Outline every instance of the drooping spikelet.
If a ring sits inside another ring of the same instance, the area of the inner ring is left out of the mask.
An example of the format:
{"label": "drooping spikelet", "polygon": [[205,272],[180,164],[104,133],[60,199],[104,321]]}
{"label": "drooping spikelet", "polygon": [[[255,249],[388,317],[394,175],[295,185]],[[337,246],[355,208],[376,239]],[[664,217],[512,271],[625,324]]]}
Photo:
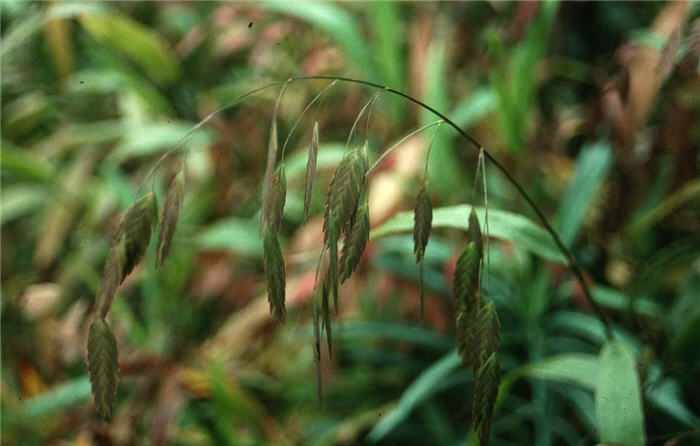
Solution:
{"label": "drooping spikelet", "polygon": [[469,352],[469,357],[474,371],[476,374],[483,362],[493,353],[497,351],[499,340],[500,323],[493,302],[488,302],[480,309],[475,318],[473,326],[473,330]]}
{"label": "drooping spikelet", "polygon": [[308,220],[311,202],[313,187],[313,183],[315,176],[319,146],[319,133],[318,122],[315,122],[313,128],[311,144],[309,148],[306,170],[304,202],[304,206],[303,211],[304,221]]}
{"label": "drooping spikelet", "polygon": [[500,381],[500,365],[494,352],[486,359],[479,369],[476,375],[476,382],[473,400],[472,411],[472,426],[477,435],[482,446],[488,446],[490,428],[494,407],[498,396],[498,392]]}
{"label": "drooping spikelet", "polygon": [[110,418],[114,404],[119,377],[118,356],[116,341],[104,319],[100,316],[96,316],[89,330],[87,356],[88,368],[95,405],[99,416],[104,419]]}
{"label": "drooping spikelet", "polygon": [[475,304],[479,289],[479,272],[481,256],[476,246],[475,242],[469,242],[457,262],[454,277],[454,281],[453,292],[458,309],[471,309]]}
{"label": "drooping spikelet", "polygon": [[367,168],[366,149],[355,148],[345,155],[332,177],[327,194],[324,215],[324,227],[325,241],[328,242],[330,226],[334,226],[336,237],[348,233],[351,225],[351,221],[355,214],[362,189]]}
{"label": "drooping spikelet", "polygon": [[96,301],[97,311],[104,318],[108,312],[117,287],[126,277],[143,256],[149,243],[157,218],[157,208],[155,195],[151,192],[132,205],[123,218],[112,240],[107,261],[104,268],[101,282]]}
{"label": "drooping spikelet", "polygon": [[286,179],[284,167],[284,163],[279,164],[272,177],[269,193],[269,199],[267,203],[267,208],[265,212],[268,225],[274,229],[275,233],[279,231],[282,221],[284,208],[286,199]]}
{"label": "drooping spikelet", "polygon": [[184,170],[181,170],[172,180],[169,186],[167,197],[164,204],[162,213],[160,229],[157,247],[156,266],[161,266],[170,251],[172,240],[178,221],[184,198],[185,190]]}
{"label": "drooping spikelet", "polygon": [[366,245],[369,238],[370,222],[368,205],[366,203],[359,207],[358,211],[349,235],[344,242],[340,264],[340,282],[342,283],[349,278],[357,267]]}
{"label": "drooping spikelet", "polygon": [[267,283],[268,299],[271,313],[276,320],[282,320],[286,314],[285,301],[285,289],[286,279],[284,262],[276,232],[268,225],[265,229],[263,249],[264,251],[264,263]]}
{"label": "drooping spikelet", "polygon": [[414,252],[416,259],[420,266],[419,283],[421,316],[423,313],[424,289],[423,273],[424,267],[424,254],[430,235],[432,220],[432,204],[426,187],[424,183],[417,196],[414,214],[414,229],[413,233],[414,247]]}

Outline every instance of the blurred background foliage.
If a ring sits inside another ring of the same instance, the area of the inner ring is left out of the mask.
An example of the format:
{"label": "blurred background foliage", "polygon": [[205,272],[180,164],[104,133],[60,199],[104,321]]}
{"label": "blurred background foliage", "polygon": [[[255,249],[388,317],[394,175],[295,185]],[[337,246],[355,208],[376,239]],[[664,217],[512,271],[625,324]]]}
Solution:
{"label": "blurred background foliage", "polygon": [[[186,157],[171,156],[151,180],[146,177],[160,156],[200,120],[254,87],[292,76],[322,74],[363,78],[405,91],[448,115],[494,153],[534,197],[584,267],[595,297],[612,320],[615,335],[635,354],[632,375],[640,377],[643,420],[636,420],[650,444],[699,444],[700,419],[700,114],[700,28],[698,4],[650,2],[285,3],[3,1],[0,6],[2,33],[2,445],[29,445],[476,444],[469,430],[473,377],[456,356],[450,278],[465,234],[468,203],[483,201],[472,189],[478,154],[443,125],[430,157],[429,175],[436,225],[426,253],[427,310],[421,322],[411,236],[412,212],[431,130],[406,140],[373,174],[369,195],[373,234],[358,273],[342,289],[333,357],[322,356],[324,407],[316,407],[310,306],[324,192],[356,114],[374,92],[352,83],[333,86],[291,136],[286,166],[289,190],[282,234],[287,267],[289,316],[284,326],[271,323],[264,291],[258,223],[265,148],[276,88],[220,113],[186,142]],[[615,417],[595,402],[596,375],[605,369],[604,333],[554,247],[514,189],[487,165],[491,239],[488,284],[499,313],[504,376],[492,431],[492,445],[594,444]],[[167,181],[185,158],[188,191],[171,255],[160,270],[153,269],[154,249],[120,289],[109,319],[118,340],[122,378],[112,423],[98,422],[92,403],[84,356],[89,316],[112,232],[141,189],[155,188],[162,204]],[[402,100],[383,93],[375,105],[366,135],[373,156],[408,132],[437,118]],[[322,144],[311,221],[302,225],[303,176],[313,120],[319,120]],[[285,92],[279,118],[281,139],[310,100],[328,81],[293,82]],[[629,382],[627,372],[612,370],[612,387]]]}

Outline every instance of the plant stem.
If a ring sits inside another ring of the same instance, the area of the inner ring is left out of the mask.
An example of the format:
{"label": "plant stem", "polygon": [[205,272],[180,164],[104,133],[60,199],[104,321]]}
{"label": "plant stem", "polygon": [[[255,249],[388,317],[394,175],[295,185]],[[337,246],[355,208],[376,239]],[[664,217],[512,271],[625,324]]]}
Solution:
{"label": "plant stem", "polygon": [[401,91],[369,81],[344,77],[319,75],[295,77],[282,81],[277,81],[263,86],[242,95],[231,103],[216,110],[206,117],[184,136],[167,152],[162,156],[149,174],[149,177],[171,152],[175,150],[195,131],[211,119],[219,112],[239,104],[245,98],[271,87],[298,81],[317,80],[332,80],[363,85],[381,90],[403,98],[429,111],[441,119],[478,150],[483,152],[483,156],[497,168],[528,204],[567,260],[569,269],[571,270],[581,287],[587,302],[604,325],[607,338],[612,340],[612,331],[609,320],[602,308],[593,298],[589,288],[585,281],[582,270],[574,256],[563,243],[547,219],[531,197],[502,164],[476,140],[441,112],[419,100]]}

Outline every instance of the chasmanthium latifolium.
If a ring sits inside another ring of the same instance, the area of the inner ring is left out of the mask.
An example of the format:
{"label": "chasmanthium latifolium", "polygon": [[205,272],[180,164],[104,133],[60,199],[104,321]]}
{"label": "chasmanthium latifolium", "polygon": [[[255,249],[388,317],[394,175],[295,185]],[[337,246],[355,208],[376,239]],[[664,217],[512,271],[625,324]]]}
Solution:
{"label": "chasmanthium latifolium", "polygon": [[[375,166],[369,169],[366,142],[364,146],[348,149],[333,174],[327,190],[323,218],[323,243],[318,268],[327,260],[327,268],[313,291],[312,307],[317,389],[319,405],[321,401],[320,338],[325,331],[328,353],[332,352],[331,302],[338,311],[338,284],[347,281],[356,270],[369,239],[370,227],[370,210],[366,200],[367,177]],[[478,219],[473,209],[469,215],[468,241],[456,265],[453,288],[455,305],[458,350],[464,364],[472,367],[476,380],[472,414],[472,425],[482,444],[486,444],[500,379],[500,367],[497,357],[499,322],[493,302],[482,303],[480,279],[484,247]],[[119,376],[117,344],[105,320],[118,286],[144,255],[158,218],[155,195],[150,193],[137,201],[126,213],[112,241],[96,301],[96,312],[88,337],[88,365],[96,407],[100,416],[107,418],[112,414]],[[277,113],[284,88],[293,80],[285,81],[276,103],[270,128],[260,216],[260,235],[263,240],[263,260],[270,310],[275,320],[280,321],[286,316],[285,297],[286,274],[280,239],[287,189],[284,162],[284,145],[280,154],[278,148]],[[185,190],[184,167],[170,182],[162,213],[155,262],[160,267],[169,253],[184,199]],[[420,267],[420,288],[421,316],[423,312],[423,267],[426,247],[431,234],[433,211],[428,189],[426,168],[422,185],[416,198],[414,213],[414,256]],[[307,158],[303,205],[303,221],[308,220],[319,151],[319,123],[314,121]],[[384,86],[384,90],[399,95],[429,109],[424,103]],[[447,123],[459,130],[448,118],[431,109]],[[346,79],[335,79],[367,84],[378,88],[376,84]],[[201,127],[213,114],[197,125]],[[337,244],[342,242],[340,253]]]}

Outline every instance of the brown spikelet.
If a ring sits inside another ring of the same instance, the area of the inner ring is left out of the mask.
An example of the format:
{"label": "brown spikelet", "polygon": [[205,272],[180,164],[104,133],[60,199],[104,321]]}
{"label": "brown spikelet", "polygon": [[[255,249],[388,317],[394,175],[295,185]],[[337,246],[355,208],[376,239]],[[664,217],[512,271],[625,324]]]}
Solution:
{"label": "brown spikelet", "polygon": [[321,407],[322,401],[322,379],[320,363],[320,314],[322,309],[322,305],[319,301],[319,293],[315,289],[312,298],[312,312],[313,318],[314,340],[314,360],[316,372],[317,402],[319,407]]}
{"label": "brown spikelet", "polygon": [[480,255],[483,255],[483,241],[482,234],[478,219],[475,212],[474,208],[473,206],[470,212],[469,219],[468,231],[470,235],[471,239],[475,244],[478,251]]}
{"label": "brown spikelet", "polygon": [[319,133],[318,122],[315,122],[313,128],[311,144],[309,149],[306,170],[304,202],[304,206],[303,211],[304,221],[307,221],[310,209],[312,195],[313,185],[317,163],[317,159],[319,147]]}
{"label": "brown spikelet", "polygon": [[268,225],[265,229],[263,249],[264,251],[264,263],[267,283],[268,299],[271,313],[276,320],[282,320],[286,314],[285,301],[285,267],[277,235],[273,229]]}
{"label": "brown spikelet", "polygon": [[459,310],[471,310],[476,304],[479,288],[479,270],[481,258],[480,254],[476,246],[475,242],[469,242],[458,260],[455,270],[453,292],[456,303]]}
{"label": "brown spikelet", "polygon": [[493,302],[488,302],[481,308],[476,316],[473,328],[471,343],[469,350],[469,359],[476,374],[482,363],[493,353],[498,349],[500,325]]}
{"label": "brown spikelet", "polygon": [[323,324],[325,329],[326,335],[327,345],[328,351],[330,356],[332,356],[332,330],[330,308],[330,288],[329,279],[328,275],[326,275],[323,282],[322,289],[322,308]]}
{"label": "brown spikelet", "polygon": [[359,207],[358,211],[349,235],[345,240],[342,251],[342,255],[340,263],[340,281],[342,283],[349,278],[357,267],[369,238],[370,222],[368,205],[366,203]]}
{"label": "brown spikelet", "polygon": [[134,205],[131,206],[123,218],[112,240],[108,257],[97,296],[97,308],[100,315],[104,318],[109,310],[117,287],[126,277],[143,256],[149,243],[157,218],[157,206],[155,196],[152,192],[137,201]]}
{"label": "brown spikelet", "polygon": [[185,190],[184,170],[181,170],[172,180],[169,186],[167,197],[164,204],[162,213],[159,237],[157,246],[156,267],[161,266],[164,260],[168,255],[178,221],[184,198]]}
{"label": "brown spikelet", "polygon": [[329,236],[329,229],[332,224],[337,235],[348,234],[351,221],[356,211],[364,182],[364,177],[368,167],[367,164],[366,153],[364,149],[355,148],[345,155],[332,177],[327,194],[324,215],[324,239],[327,243]]}
{"label": "brown spikelet", "polygon": [[92,391],[96,408],[100,417],[104,419],[110,418],[114,404],[119,377],[118,356],[116,341],[104,319],[97,315],[89,329],[87,353],[88,367]]}
{"label": "brown spikelet", "polygon": [[477,435],[482,446],[488,446],[491,421],[495,404],[497,399],[500,381],[500,365],[496,357],[496,353],[492,353],[484,362],[479,369],[476,375],[476,382],[473,400],[472,411],[472,426]]}
{"label": "brown spikelet", "polygon": [[276,120],[273,118],[270,131],[266,167],[263,186],[262,202],[260,224],[260,232],[262,233],[269,219],[270,201],[271,189],[274,171],[274,167],[277,161],[278,145],[277,129]]}
{"label": "brown spikelet", "polygon": [[337,247],[338,241],[338,235],[335,226],[331,226],[329,230],[329,238],[328,242],[329,248],[329,262],[327,275],[329,282],[329,290],[332,294],[335,311],[338,312],[338,251]]}
{"label": "brown spikelet", "polygon": [[281,225],[286,198],[286,179],[284,167],[284,163],[281,163],[274,172],[271,183],[269,193],[269,199],[267,203],[267,210],[265,211],[267,223],[272,227],[275,232],[279,231]]}
{"label": "brown spikelet", "polygon": [[429,239],[432,221],[432,205],[425,183],[417,195],[416,204],[414,212],[414,229],[413,233],[414,245],[414,252],[416,259],[420,266],[419,282],[420,298],[420,311],[422,317],[423,311],[424,292],[423,279],[424,254]]}

